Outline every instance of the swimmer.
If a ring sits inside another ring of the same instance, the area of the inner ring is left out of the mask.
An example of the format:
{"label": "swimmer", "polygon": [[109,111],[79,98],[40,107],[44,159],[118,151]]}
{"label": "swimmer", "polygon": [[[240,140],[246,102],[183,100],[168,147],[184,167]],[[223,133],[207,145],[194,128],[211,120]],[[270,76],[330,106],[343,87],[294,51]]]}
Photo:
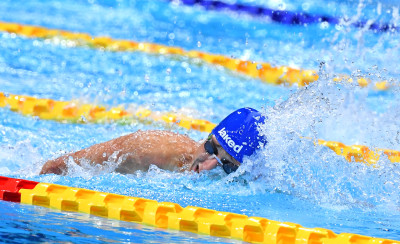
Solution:
{"label": "swimmer", "polygon": [[42,168],[40,174],[47,174],[51,173],[64,175],[68,173],[67,161],[72,161],[79,165],[84,162],[103,165],[108,161],[118,164],[115,169],[116,172],[127,174],[132,173],[138,170],[147,171],[152,164],[162,169],[174,171],[182,171],[191,170],[197,172],[213,169],[220,165],[227,174],[236,171],[243,161],[244,156],[250,156],[259,148],[267,143],[264,137],[259,135],[258,124],[264,123],[265,119],[257,110],[250,108],[241,108],[230,114],[216,126],[206,140],[197,142],[186,136],[172,132],[159,130],[139,131],[105,142],[97,144],[85,149],[65,155],[55,159],[46,162]]}

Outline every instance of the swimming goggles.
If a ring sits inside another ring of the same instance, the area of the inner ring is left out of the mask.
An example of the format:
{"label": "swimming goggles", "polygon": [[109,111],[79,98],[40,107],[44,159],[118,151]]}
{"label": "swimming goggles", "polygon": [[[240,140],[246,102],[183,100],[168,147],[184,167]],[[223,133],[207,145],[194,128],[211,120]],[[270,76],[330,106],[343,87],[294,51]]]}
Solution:
{"label": "swimming goggles", "polygon": [[212,134],[210,134],[207,140],[204,145],[205,151],[209,154],[213,156],[217,159],[218,163],[222,166],[223,170],[228,174],[229,174],[236,171],[237,170],[239,166],[238,166],[229,160],[224,158],[220,159],[217,155],[218,155],[218,150],[212,139]]}

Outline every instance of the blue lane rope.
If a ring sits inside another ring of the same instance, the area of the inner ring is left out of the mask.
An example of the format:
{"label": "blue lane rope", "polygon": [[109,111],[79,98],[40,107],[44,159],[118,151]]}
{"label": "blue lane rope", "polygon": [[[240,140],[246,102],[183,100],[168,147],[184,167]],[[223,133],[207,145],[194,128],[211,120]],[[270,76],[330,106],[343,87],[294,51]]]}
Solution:
{"label": "blue lane rope", "polygon": [[[226,10],[241,13],[247,14],[252,16],[261,17],[267,16],[273,21],[279,23],[293,25],[299,25],[312,24],[326,22],[333,25],[339,24],[341,19],[329,16],[312,14],[300,12],[295,12],[283,10],[276,10],[260,6],[252,5],[246,5],[238,3],[232,3],[234,4],[227,3],[217,0],[167,0],[170,2],[177,2],[181,4],[190,6],[197,5],[201,6],[208,10]],[[399,28],[393,24],[383,23],[373,23],[368,26],[368,29],[377,32],[381,32],[398,31]],[[361,20],[351,24],[353,26],[359,28],[363,28],[367,26],[367,21]]]}

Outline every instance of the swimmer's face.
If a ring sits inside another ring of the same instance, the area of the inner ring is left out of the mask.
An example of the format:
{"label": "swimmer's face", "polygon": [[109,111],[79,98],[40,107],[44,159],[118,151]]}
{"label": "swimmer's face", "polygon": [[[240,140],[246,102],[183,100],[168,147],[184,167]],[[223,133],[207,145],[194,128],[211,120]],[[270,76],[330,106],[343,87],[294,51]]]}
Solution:
{"label": "swimmer's face", "polygon": [[[195,159],[190,169],[199,173],[204,170],[210,170],[216,168],[219,164],[217,159],[215,156],[217,155],[219,159],[223,161],[227,160],[231,162],[236,166],[240,166],[240,163],[227,153],[218,142],[213,134],[210,139],[202,143],[201,144],[198,148],[195,155]],[[206,150],[205,145],[208,141],[214,145],[216,150],[215,154],[211,154]]]}

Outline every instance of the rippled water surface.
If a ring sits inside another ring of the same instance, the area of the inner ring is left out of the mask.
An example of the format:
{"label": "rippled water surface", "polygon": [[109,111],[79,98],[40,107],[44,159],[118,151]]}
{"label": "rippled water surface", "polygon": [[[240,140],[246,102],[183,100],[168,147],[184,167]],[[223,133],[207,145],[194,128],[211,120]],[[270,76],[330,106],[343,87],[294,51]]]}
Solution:
{"label": "rippled water surface", "polygon": [[[335,26],[324,23],[302,26],[282,25],[263,18],[223,11],[206,11],[201,6],[190,7],[164,1],[19,1],[0,1],[0,21],[41,26],[116,38],[155,43],[226,55],[232,57],[319,71],[320,80],[304,88],[266,85],[259,80],[218,67],[181,58],[133,52],[110,52],[82,47],[71,48],[50,41],[0,33],[0,92],[69,101],[74,100],[111,107],[121,105],[127,108],[141,105],[155,111],[175,111],[217,123],[233,110],[246,106],[257,108],[267,114],[268,120],[262,128],[270,143],[256,155],[246,159],[244,165],[234,174],[227,176],[219,169],[199,174],[168,172],[154,167],[147,171],[125,176],[108,169],[74,167],[67,176],[37,175],[46,160],[141,129],[163,129],[186,134],[198,141],[208,134],[157,124],[66,124],[24,116],[0,107],[0,175],[33,180],[176,203],[184,207],[190,205],[301,224],[306,227],[323,227],[338,233],[345,232],[400,240],[400,168],[382,156],[376,167],[347,161],[326,147],[315,145],[309,138],[339,141],[348,145],[357,144],[377,148],[400,150],[400,108],[398,59],[399,55],[399,32],[378,33],[352,26],[350,21],[367,20],[398,25],[398,6],[388,1],[237,1],[243,3],[284,10],[330,15],[347,20]],[[3,239],[20,243],[65,241],[82,242],[161,242],[176,243],[199,242],[237,242],[232,240],[157,229],[134,224],[0,201],[0,234]],[[373,83],[385,80],[393,87],[387,91],[376,91],[373,86],[362,88],[355,84],[337,83],[331,79],[338,74],[369,78]]]}

